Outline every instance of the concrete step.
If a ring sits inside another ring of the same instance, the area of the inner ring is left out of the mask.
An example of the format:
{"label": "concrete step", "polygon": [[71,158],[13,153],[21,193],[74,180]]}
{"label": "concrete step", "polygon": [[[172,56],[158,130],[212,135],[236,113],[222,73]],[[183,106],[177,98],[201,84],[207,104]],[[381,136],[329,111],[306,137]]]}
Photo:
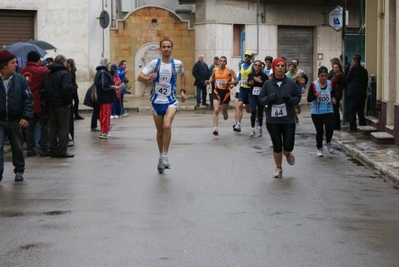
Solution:
{"label": "concrete step", "polygon": [[357,127],[358,131],[359,134],[364,135],[369,135],[373,132],[377,132],[378,131],[375,127],[368,125],[364,125],[366,126],[359,126]]}
{"label": "concrete step", "polygon": [[386,145],[390,144],[394,144],[394,138],[391,134],[384,132],[372,132],[371,134],[372,140],[374,143],[379,144]]}

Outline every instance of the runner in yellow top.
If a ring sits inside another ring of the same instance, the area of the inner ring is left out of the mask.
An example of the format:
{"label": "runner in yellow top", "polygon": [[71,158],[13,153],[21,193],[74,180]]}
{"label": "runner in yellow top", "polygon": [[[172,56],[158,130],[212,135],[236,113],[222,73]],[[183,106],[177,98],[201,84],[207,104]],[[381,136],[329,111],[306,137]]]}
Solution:
{"label": "runner in yellow top", "polygon": [[215,88],[213,92],[213,100],[214,112],[213,117],[214,129],[213,133],[216,137],[218,134],[218,117],[220,108],[220,104],[222,104],[222,113],[225,121],[229,117],[227,112],[230,99],[230,89],[237,85],[238,81],[235,72],[231,69],[226,67],[227,62],[227,58],[223,55],[219,60],[219,67],[215,68],[209,80],[205,81],[206,85],[213,83],[215,84]]}
{"label": "runner in yellow top", "polygon": [[240,82],[240,86],[238,98],[238,103],[236,106],[236,123],[233,127],[233,131],[240,132],[241,132],[241,125],[242,112],[243,104],[249,104],[249,96],[251,93],[251,87],[252,86],[248,85],[248,81],[249,75],[255,71],[254,68],[252,61],[251,63],[252,56],[252,52],[250,51],[246,51],[245,54],[244,58],[244,62],[240,67],[240,69],[238,79]]}

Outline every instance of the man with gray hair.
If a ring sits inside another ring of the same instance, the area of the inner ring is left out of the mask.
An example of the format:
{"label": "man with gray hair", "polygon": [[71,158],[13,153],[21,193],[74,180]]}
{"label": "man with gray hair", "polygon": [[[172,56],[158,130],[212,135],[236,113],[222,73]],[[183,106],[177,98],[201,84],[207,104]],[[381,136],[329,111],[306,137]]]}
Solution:
{"label": "man with gray hair", "polygon": [[71,76],[66,69],[66,58],[62,55],[57,55],[53,64],[49,65],[50,72],[44,77],[44,85],[46,93],[46,105],[48,106],[50,113],[50,131],[49,135],[50,145],[51,158],[70,158],[75,156],[67,152],[68,135],[70,124],[70,109],[72,102],[72,95],[74,90]]}
{"label": "man with gray hair", "polygon": [[204,55],[202,54],[198,56],[198,60],[194,65],[192,69],[192,74],[195,78],[195,82],[194,84],[196,87],[196,95],[197,107],[199,107],[201,102],[201,94],[202,96],[202,105],[206,106],[210,106],[206,102],[206,97],[207,93],[206,88],[205,81],[209,79],[210,75],[209,74],[209,70],[208,66],[204,61]]}
{"label": "man with gray hair", "polygon": [[99,137],[101,139],[109,139],[113,137],[109,134],[110,128],[111,105],[116,99],[116,93],[120,90],[120,86],[116,86],[114,82],[113,78],[109,71],[109,67],[111,63],[107,58],[102,58],[100,61],[100,64],[96,69],[97,72],[94,79],[94,83],[96,87],[97,92],[98,104],[100,105],[99,118],[101,131]]}

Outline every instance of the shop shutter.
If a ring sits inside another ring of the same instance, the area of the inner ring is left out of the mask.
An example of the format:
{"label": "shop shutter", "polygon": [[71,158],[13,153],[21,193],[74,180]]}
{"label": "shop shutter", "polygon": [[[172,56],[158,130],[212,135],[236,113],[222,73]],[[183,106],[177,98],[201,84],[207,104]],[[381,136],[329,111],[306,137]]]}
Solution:
{"label": "shop shutter", "polygon": [[34,39],[34,20],[36,11],[15,10],[8,10],[0,9],[0,49],[2,49],[4,45],[9,45],[14,43],[22,41],[22,42]]}
{"label": "shop shutter", "polygon": [[313,77],[313,27],[306,27],[284,26],[278,26],[278,56],[286,58],[288,62],[295,58],[299,59],[299,68],[305,71],[309,79],[308,86],[311,81],[315,80],[316,77]]}

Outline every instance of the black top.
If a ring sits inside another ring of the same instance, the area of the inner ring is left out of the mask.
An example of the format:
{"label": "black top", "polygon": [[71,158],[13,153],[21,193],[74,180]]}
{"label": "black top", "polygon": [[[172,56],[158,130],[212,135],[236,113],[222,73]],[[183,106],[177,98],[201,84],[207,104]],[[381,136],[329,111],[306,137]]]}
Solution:
{"label": "black top", "polygon": [[46,93],[46,102],[49,108],[54,109],[66,106],[71,105],[72,101],[72,95],[74,91],[74,87],[70,73],[66,70],[65,66],[59,63],[54,63],[48,66],[50,71],[44,78],[44,85]]}

